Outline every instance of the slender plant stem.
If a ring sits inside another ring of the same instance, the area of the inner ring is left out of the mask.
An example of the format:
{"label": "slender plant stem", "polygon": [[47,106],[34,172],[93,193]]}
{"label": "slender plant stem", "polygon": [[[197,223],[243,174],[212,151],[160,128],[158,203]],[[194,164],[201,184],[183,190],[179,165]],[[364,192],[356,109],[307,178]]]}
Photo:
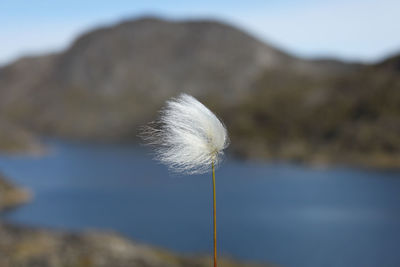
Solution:
{"label": "slender plant stem", "polygon": [[212,170],[213,188],[213,215],[214,237],[214,267],[217,267],[217,241],[216,222],[216,198],[215,179],[215,170],[214,161],[212,164]]}

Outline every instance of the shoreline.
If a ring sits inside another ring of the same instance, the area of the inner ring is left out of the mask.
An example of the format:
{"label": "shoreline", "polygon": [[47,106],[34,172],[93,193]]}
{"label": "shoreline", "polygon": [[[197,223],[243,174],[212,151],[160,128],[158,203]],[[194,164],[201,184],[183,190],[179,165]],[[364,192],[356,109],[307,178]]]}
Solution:
{"label": "shoreline", "polygon": [[[285,150],[271,154],[267,149],[260,149],[260,147],[249,144],[245,146],[239,144],[239,146],[233,147],[227,150],[226,154],[237,160],[252,161],[259,163],[278,163],[293,164],[305,167],[314,168],[331,168],[340,167],[353,168],[382,171],[400,171],[400,154],[370,153],[365,155],[361,154],[347,153],[340,154],[339,152],[331,153],[323,150],[298,154],[286,153]],[[13,156],[19,156],[40,157],[48,155],[54,152],[52,142],[70,143],[76,145],[80,144],[97,145],[121,145],[125,144],[129,146],[135,146],[143,148],[137,140],[94,140],[77,139],[71,138],[45,137],[34,136],[34,143],[26,147],[22,146],[17,150],[13,150],[3,149],[0,145],[0,155]],[[50,143],[45,141],[50,139]]]}

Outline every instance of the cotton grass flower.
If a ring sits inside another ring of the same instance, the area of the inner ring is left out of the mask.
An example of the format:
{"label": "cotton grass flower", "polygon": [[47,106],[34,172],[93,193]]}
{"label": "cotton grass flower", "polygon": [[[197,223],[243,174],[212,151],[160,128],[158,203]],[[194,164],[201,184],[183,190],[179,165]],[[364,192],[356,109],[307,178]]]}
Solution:
{"label": "cotton grass flower", "polygon": [[155,146],[156,159],[168,166],[171,171],[189,174],[198,174],[212,171],[213,199],[214,237],[214,267],[217,266],[216,220],[215,167],[221,161],[221,157],[224,149],[228,146],[229,142],[227,131],[222,122],[206,107],[192,96],[186,94],[182,94],[178,97],[167,101],[165,107],[161,112],[160,120],[145,127],[141,135],[147,144]]}
{"label": "cotton grass flower", "polygon": [[177,98],[167,101],[166,106],[161,112],[161,116],[158,122],[148,126],[143,133],[144,140],[149,144],[155,146],[156,159],[168,166],[174,172],[189,174],[199,174],[209,172],[213,163],[216,167],[220,161],[223,154],[223,150],[227,147],[229,142],[226,128],[220,120],[206,107],[192,96],[186,94],[182,94]]}

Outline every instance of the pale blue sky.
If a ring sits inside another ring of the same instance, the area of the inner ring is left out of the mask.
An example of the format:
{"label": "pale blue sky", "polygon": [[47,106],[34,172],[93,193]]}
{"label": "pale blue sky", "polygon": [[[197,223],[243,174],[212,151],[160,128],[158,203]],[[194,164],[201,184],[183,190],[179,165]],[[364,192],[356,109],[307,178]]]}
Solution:
{"label": "pale blue sky", "polygon": [[115,0],[111,1],[79,0],[60,1],[48,0],[34,1],[24,0],[1,0],[0,5],[0,65],[5,64],[23,55],[32,54],[41,54],[64,49],[81,33],[98,26],[115,23],[123,19],[146,15],[158,15],[163,17],[176,19],[213,18],[228,22],[246,30],[261,40],[266,41],[297,55],[307,57],[326,56],[337,57],[348,60],[375,61],[396,52],[400,52],[400,0],[292,0],[274,0],[264,1],[258,0],[238,1],[230,0],[214,1],[210,0],[196,1],[171,1],[153,0],[141,1]]}

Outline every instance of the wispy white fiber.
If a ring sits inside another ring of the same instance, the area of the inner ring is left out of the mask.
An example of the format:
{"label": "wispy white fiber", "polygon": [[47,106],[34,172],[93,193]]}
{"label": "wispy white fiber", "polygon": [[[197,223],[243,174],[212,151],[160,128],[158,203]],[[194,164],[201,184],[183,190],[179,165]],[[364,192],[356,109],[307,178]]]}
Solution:
{"label": "wispy white fiber", "polygon": [[223,154],[223,150],[228,146],[229,142],[226,128],[220,120],[205,106],[192,96],[185,94],[181,95],[166,102],[166,106],[161,111],[161,115],[159,120],[150,126],[145,127],[142,136],[147,143],[155,146],[156,159],[165,164],[173,171],[190,174],[199,174],[211,171],[212,162],[217,166]]}

